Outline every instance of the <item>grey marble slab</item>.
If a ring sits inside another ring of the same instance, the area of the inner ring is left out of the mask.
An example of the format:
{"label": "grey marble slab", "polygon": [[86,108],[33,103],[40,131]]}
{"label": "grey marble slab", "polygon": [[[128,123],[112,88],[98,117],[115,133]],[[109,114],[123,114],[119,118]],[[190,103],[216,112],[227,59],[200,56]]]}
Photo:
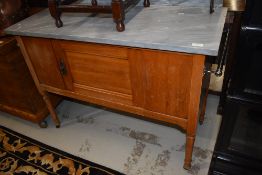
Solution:
{"label": "grey marble slab", "polygon": [[126,26],[126,30],[123,32],[117,32],[114,24],[110,15],[100,15],[94,16],[89,14],[75,13],[63,13],[62,20],[65,25],[61,28],[55,28],[54,21],[46,10],[30,17],[4,30],[7,34],[40,37],[90,42],[127,46],[154,49],[174,51],[217,56],[227,10],[226,8],[216,8],[215,13],[209,15],[209,9],[205,7],[175,6],[157,5],[153,5],[149,8],[145,8],[138,6],[133,8],[127,13],[125,22]]}
{"label": "grey marble slab", "polygon": [[[209,7],[210,3],[210,0],[150,0],[151,5],[159,5],[184,6],[205,7]],[[98,4],[101,5],[109,5],[111,2],[111,0],[97,0]],[[223,3],[223,0],[214,0],[214,5],[217,9],[217,7],[221,7]],[[79,0],[75,3],[82,4],[91,4],[91,0]],[[142,0],[140,1],[139,1],[138,5],[143,6],[143,0]],[[122,0],[124,1],[126,0]]]}

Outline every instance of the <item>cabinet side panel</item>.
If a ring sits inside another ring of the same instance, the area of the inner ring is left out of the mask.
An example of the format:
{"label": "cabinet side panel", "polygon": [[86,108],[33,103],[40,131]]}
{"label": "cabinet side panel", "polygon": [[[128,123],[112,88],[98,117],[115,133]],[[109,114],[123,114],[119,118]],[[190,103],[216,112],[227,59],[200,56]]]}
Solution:
{"label": "cabinet side panel", "polygon": [[129,51],[129,57],[131,69],[131,79],[133,91],[133,101],[135,105],[142,107],[149,110],[174,116],[183,118],[187,118],[188,107],[189,101],[189,94],[191,78],[192,68],[192,62],[193,56],[185,54],[170,52],[147,50],[142,50],[134,49]]}
{"label": "cabinet side panel", "polygon": [[49,85],[53,87],[60,88],[64,89],[64,84],[63,79],[59,71],[58,65],[54,53],[51,42],[49,39],[36,38],[28,37],[22,37],[25,47],[38,78],[41,85],[42,84]]}
{"label": "cabinet side panel", "polygon": [[[41,103],[42,98],[38,93],[27,67],[19,48],[16,43],[14,38],[10,38],[11,42],[5,42],[3,48],[1,45],[0,52],[0,105],[5,105],[11,108],[17,108],[26,112],[37,113],[35,104],[38,104],[39,106],[43,106],[43,102]],[[40,104],[37,103],[40,97]],[[34,101],[34,103],[31,102]]]}

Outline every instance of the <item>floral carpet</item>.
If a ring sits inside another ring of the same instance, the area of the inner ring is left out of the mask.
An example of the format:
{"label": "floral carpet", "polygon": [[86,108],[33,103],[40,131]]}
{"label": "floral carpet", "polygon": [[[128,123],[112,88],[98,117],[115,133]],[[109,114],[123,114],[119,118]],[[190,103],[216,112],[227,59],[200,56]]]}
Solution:
{"label": "floral carpet", "polygon": [[72,175],[122,175],[118,172],[92,162],[80,158],[69,154],[60,150],[56,149],[20,134],[2,126],[0,126],[0,175],[47,175],[51,174]]}

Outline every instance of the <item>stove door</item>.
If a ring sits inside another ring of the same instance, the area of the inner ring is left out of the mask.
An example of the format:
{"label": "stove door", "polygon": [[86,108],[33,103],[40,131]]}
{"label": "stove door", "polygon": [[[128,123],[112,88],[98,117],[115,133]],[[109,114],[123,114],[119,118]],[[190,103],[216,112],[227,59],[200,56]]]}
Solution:
{"label": "stove door", "polygon": [[229,93],[236,96],[240,96],[244,98],[253,99],[258,101],[262,101],[262,44],[262,28],[248,27],[242,27],[239,44],[237,50],[236,64],[234,72],[232,76],[232,80],[231,84],[229,88],[230,89]]}
{"label": "stove door", "polygon": [[241,169],[241,171],[233,170],[236,172],[240,172],[244,170],[248,172],[253,172],[250,174],[256,174],[256,172],[262,172],[262,111],[261,104],[256,104],[239,100],[234,97],[228,97],[226,102],[225,111],[222,122],[214,154],[215,159],[216,163],[215,167],[219,167],[219,164],[223,164],[227,167],[230,172],[233,166],[237,167],[237,169]]}
{"label": "stove door", "polygon": [[234,97],[228,96],[226,103],[225,112],[221,126],[216,149],[219,152],[229,156],[228,159],[241,165],[245,166],[256,167],[256,163],[260,165],[258,167],[262,170],[262,111],[261,104],[253,103],[242,101]]}
{"label": "stove door", "polygon": [[[228,114],[232,113],[236,116],[229,116],[233,118],[234,118],[235,122],[229,127],[232,127],[232,132],[231,136],[228,141],[228,145],[227,149],[238,154],[252,158],[260,160],[262,160],[262,110],[252,107],[238,103],[235,104],[231,102],[231,106],[230,107],[232,111],[228,111]],[[232,110],[232,107],[236,109]]]}

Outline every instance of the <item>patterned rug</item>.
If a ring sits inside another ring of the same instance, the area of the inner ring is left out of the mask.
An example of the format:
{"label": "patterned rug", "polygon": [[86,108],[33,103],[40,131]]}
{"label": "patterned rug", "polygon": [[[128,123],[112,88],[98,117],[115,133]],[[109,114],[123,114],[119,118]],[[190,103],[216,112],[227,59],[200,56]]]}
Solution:
{"label": "patterned rug", "polygon": [[44,175],[55,174],[68,175],[66,174],[75,175],[120,175],[122,174],[116,171],[86,160],[80,158],[69,154],[60,150],[56,149],[20,134],[2,126],[0,126],[0,175]]}

